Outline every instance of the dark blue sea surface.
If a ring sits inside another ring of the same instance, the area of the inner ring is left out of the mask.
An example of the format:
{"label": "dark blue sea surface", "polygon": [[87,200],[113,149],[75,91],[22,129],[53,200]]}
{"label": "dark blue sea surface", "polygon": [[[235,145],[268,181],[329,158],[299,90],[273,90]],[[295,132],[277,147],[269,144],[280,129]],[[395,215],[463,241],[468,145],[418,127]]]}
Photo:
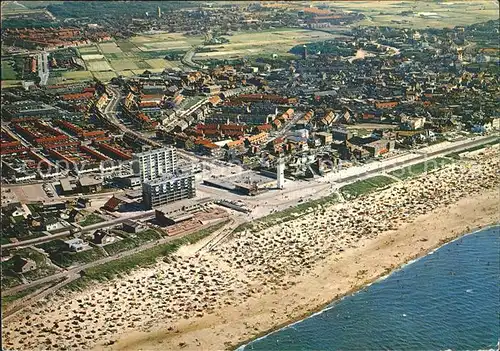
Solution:
{"label": "dark blue sea surface", "polygon": [[500,226],[495,226],[470,234],[445,245],[432,253],[394,272],[385,279],[380,280],[358,292],[332,304],[317,314],[256,340],[241,348],[245,350],[430,350],[463,350],[496,349],[500,336]]}

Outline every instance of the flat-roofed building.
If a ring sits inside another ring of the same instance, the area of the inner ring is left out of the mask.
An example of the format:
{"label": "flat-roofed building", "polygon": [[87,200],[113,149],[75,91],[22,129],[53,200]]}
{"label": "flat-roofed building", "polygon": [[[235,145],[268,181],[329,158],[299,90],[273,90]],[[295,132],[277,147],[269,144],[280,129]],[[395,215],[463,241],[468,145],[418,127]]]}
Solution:
{"label": "flat-roofed building", "polygon": [[143,201],[146,207],[149,209],[181,200],[195,197],[196,193],[195,184],[195,177],[191,170],[187,170],[183,172],[179,170],[177,172],[165,175],[163,178],[144,182],[143,185]]}
{"label": "flat-roofed building", "polygon": [[177,157],[175,147],[165,147],[163,148],[144,152],[135,154],[133,160],[133,169],[135,174],[139,175],[142,182],[154,180],[162,177],[162,176],[174,173],[177,167]]}
{"label": "flat-roofed building", "polygon": [[98,192],[102,190],[102,186],[103,180],[101,179],[97,179],[93,177],[86,176],[82,176],[84,177],[79,178],[78,183],[82,193],[93,193]]}

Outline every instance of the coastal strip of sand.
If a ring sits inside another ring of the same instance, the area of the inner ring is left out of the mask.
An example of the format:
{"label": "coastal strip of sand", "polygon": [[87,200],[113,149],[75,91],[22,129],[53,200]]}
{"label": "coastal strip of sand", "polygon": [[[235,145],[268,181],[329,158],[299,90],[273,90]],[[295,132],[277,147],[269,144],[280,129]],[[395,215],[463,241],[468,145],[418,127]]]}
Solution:
{"label": "coastal strip of sand", "polygon": [[159,329],[145,333],[137,332],[123,336],[113,348],[117,350],[158,350],[186,348],[211,350],[232,349],[256,337],[261,336],[322,309],[334,300],[350,294],[383,276],[409,261],[422,256],[447,242],[472,231],[500,221],[499,192],[497,188],[481,194],[463,198],[454,204],[436,209],[395,230],[385,232],[373,239],[362,240],[359,246],[328,257],[321,261],[319,265],[306,275],[300,277],[297,283],[286,289],[280,288],[268,293],[252,297],[242,304],[223,307],[213,314],[200,318],[183,320],[170,326],[171,330]]}
{"label": "coastal strip of sand", "polygon": [[385,275],[406,262],[422,255],[450,240],[473,230],[499,221],[499,157],[496,149],[418,177],[394,183],[385,189],[349,201],[323,207],[319,205],[303,216],[265,228],[241,231],[209,252],[202,254],[193,253],[173,254],[150,267],[139,269],[121,278],[99,284],[78,293],[57,293],[32,306],[2,325],[2,335],[5,347],[10,349],[51,350],[55,349],[170,350],[216,350],[233,348],[259,335],[305,316]]}

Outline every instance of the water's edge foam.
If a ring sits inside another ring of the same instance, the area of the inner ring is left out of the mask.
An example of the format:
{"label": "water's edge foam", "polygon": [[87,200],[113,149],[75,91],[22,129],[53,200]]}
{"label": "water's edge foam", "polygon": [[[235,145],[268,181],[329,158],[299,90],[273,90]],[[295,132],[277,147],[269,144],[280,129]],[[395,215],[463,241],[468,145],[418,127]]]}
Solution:
{"label": "water's edge foam", "polygon": [[360,286],[353,291],[350,291],[338,298],[334,299],[328,303],[320,307],[314,312],[310,313],[306,316],[287,323],[269,331],[263,335],[255,338],[250,339],[243,343],[240,343],[237,348],[234,349],[237,351],[244,351],[246,347],[257,341],[263,340],[270,336],[292,327],[309,319],[322,314],[334,308],[339,303],[345,299],[352,297],[362,292],[374,284],[382,282],[397,272],[399,272],[408,268],[413,264],[427,257],[459,240],[472,235],[495,228],[500,229],[500,223],[494,223],[487,226],[477,228],[470,232],[463,233],[452,239],[443,243],[422,255],[411,259],[390,271],[365,284]]}

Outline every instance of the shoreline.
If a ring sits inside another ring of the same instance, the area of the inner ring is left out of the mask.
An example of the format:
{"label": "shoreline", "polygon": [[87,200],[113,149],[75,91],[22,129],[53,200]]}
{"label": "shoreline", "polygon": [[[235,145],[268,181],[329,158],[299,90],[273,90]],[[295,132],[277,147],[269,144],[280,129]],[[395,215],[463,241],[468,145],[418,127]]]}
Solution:
{"label": "shoreline", "polygon": [[[489,189],[484,192],[467,197],[447,206],[441,206],[432,211],[397,229],[385,232],[372,239],[367,239],[363,246],[343,251],[343,257],[336,262],[330,257],[320,261],[320,266],[300,278],[301,282],[288,289],[277,288],[275,293],[267,293],[252,301],[247,301],[238,306],[225,308],[219,311],[220,317],[208,315],[210,321],[190,320],[175,323],[174,331],[167,331],[167,325],[145,332],[133,332],[127,335],[118,336],[116,344],[106,349],[117,350],[141,350],[181,349],[180,344],[193,347],[197,341],[201,343],[197,348],[235,350],[255,340],[320,312],[332,303],[338,301],[355,293],[400,269],[414,260],[420,259],[443,246],[466,235],[488,227],[497,226],[500,222],[498,214],[498,189]],[[345,270],[335,272],[343,276],[345,280],[337,284],[345,287],[341,290],[325,289],[322,283],[330,274],[325,274],[343,266]],[[384,248],[389,255],[383,255],[387,261],[374,266],[372,258],[377,256],[378,249],[372,248],[401,235],[400,240],[392,242]],[[355,265],[358,257],[363,257],[356,263],[373,268],[371,274],[361,281],[356,281],[355,272],[350,265]],[[301,286],[309,286],[309,283],[315,284],[304,304],[300,297]],[[262,327],[249,335],[248,331],[255,320]],[[318,270],[323,272],[322,278],[315,274]],[[406,249],[406,255],[399,255],[402,250]],[[419,248],[415,246],[415,242],[423,245]],[[426,226],[435,230],[425,230]],[[289,314],[290,308],[296,312]],[[400,257],[394,258],[394,252]],[[439,220],[440,226],[434,223]],[[405,231],[410,234],[400,234]],[[441,215],[447,213],[446,218]]]}
{"label": "shoreline", "polygon": [[500,222],[496,221],[489,224],[478,226],[470,229],[470,231],[466,230],[455,237],[446,240],[439,244],[439,246],[431,248],[427,251],[423,253],[419,253],[397,266],[388,273],[383,273],[366,281],[362,284],[336,297],[329,302],[316,307],[289,321],[276,326],[266,331],[259,333],[254,337],[245,341],[240,342],[227,348],[227,350],[243,350],[243,347],[253,342],[261,339],[273,333],[298,323],[321,313],[327,309],[329,305],[340,302],[344,299],[349,297],[374,284],[378,283],[382,278],[386,278],[394,273],[431,254],[435,251],[455,241],[483,230],[500,226]]}
{"label": "shoreline", "polygon": [[[3,326],[6,345],[13,348],[48,349],[72,348],[102,350],[233,349],[322,311],[330,304],[352,294],[455,239],[486,226],[499,223],[499,188],[496,153],[447,167],[436,172],[396,183],[387,188],[350,201],[324,207],[319,205],[306,215],[265,228],[242,231],[210,252],[199,255],[187,250],[181,255],[171,255],[157,262],[155,266],[137,270],[118,279],[96,285],[90,289],[67,296],[57,294],[35,306]],[[25,333],[26,326],[36,326]],[[76,334],[76,339],[67,338]]]}

